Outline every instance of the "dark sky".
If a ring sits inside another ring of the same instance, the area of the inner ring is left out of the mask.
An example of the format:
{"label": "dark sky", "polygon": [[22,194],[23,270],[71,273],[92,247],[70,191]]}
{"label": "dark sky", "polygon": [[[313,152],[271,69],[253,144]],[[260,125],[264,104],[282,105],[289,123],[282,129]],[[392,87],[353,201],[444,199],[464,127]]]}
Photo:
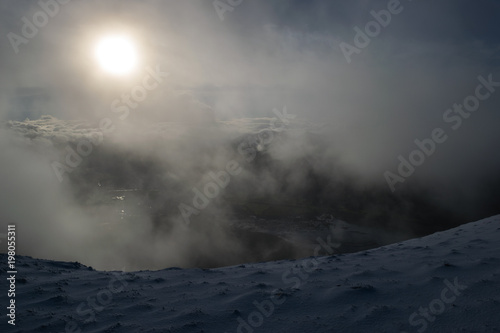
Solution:
{"label": "dark sky", "polygon": [[[346,61],[340,47],[342,42],[354,45],[355,28],[374,20],[370,11],[386,10],[392,1],[245,1],[223,13],[224,20],[220,19],[212,1],[73,1],[59,6],[58,13],[15,53],[7,37],[9,33],[22,35],[23,17],[31,21],[41,9],[37,3],[26,1],[4,1],[1,5],[2,46],[0,52],[1,118],[22,120],[48,114],[65,119],[101,119],[109,110],[111,101],[138,82],[145,67],[160,66],[171,75],[164,88],[189,95],[192,103],[204,103],[213,109],[217,119],[268,116],[273,108],[285,105],[296,115],[331,127],[332,143],[347,152],[343,158],[362,171],[376,174],[395,161],[396,155],[412,150],[414,139],[428,136],[432,129],[442,125],[443,112],[455,103],[460,103],[476,88],[478,75],[499,77],[500,35],[497,20],[500,13],[500,3],[493,1],[402,1],[399,6],[402,10],[357,54],[353,54],[351,64]],[[134,37],[141,59],[137,76],[118,79],[104,75],[90,55],[98,38],[110,31],[122,31]],[[461,157],[478,151],[489,150],[498,140],[484,139],[485,133],[495,136],[498,120],[499,97],[494,94],[452,139],[442,156],[449,161],[453,157],[467,166],[471,158],[461,161]],[[168,118],[168,101],[158,92],[144,103],[145,115],[152,109]],[[435,170],[448,169],[444,160],[441,167],[438,161]]]}

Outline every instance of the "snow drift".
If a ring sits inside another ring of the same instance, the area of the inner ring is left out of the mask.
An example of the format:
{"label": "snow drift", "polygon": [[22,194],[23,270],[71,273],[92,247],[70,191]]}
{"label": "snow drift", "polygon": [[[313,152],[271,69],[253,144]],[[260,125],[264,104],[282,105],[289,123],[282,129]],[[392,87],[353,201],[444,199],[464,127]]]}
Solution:
{"label": "snow drift", "polygon": [[[18,258],[16,325],[8,328],[9,332],[299,332],[498,332],[500,328],[500,296],[496,291],[500,282],[500,215],[424,237],[358,253],[244,265],[214,269],[183,269],[173,268],[157,271],[119,272],[101,272],[74,262],[59,262],[22,257]],[[6,255],[0,255],[1,261],[7,262]],[[2,265],[2,272],[6,274],[6,267]],[[5,317],[2,326],[6,325]]]}

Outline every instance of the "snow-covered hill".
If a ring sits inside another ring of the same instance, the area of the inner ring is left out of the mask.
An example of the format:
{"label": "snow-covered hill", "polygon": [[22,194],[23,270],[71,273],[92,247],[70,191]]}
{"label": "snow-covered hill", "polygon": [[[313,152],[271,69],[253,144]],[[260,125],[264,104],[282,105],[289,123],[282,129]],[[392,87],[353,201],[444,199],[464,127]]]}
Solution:
{"label": "snow-covered hill", "polygon": [[[16,308],[15,326],[8,325],[6,315],[2,321],[1,332],[289,332],[500,332],[500,215],[421,238],[352,254],[235,266],[208,270],[171,268],[159,271],[121,272],[100,272],[77,263],[58,262],[22,257],[17,257]],[[333,252],[334,243],[325,235],[323,250]],[[2,278],[2,295],[8,290],[6,279]],[[6,264],[2,264],[3,277],[7,274]],[[0,256],[3,263],[7,263],[7,255]],[[2,296],[4,310],[8,301]]]}

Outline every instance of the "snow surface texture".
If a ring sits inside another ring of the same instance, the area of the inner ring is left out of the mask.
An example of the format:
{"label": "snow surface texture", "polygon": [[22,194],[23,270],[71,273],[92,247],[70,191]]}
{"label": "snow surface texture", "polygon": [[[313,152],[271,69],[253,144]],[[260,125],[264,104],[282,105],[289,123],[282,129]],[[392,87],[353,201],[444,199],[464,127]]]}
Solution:
{"label": "snow surface texture", "polygon": [[[16,326],[7,325],[7,317],[3,316],[0,332],[270,332],[500,332],[500,292],[500,215],[428,236],[370,250],[351,254],[244,265],[207,270],[171,268],[159,271],[123,272],[101,272],[77,263],[69,263],[18,257]],[[7,255],[1,254],[1,262],[7,262]],[[2,265],[2,272],[6,273],[6,265]]]}

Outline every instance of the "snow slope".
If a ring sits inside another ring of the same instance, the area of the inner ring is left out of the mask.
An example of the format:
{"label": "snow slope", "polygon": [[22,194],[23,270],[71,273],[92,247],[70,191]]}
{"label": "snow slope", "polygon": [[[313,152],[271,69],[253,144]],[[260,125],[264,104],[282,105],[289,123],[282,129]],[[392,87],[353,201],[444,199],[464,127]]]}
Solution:
{"label": "snow slope", "polygon": [[[100,272],[79,264],[18,257],[16,326],[7,325],[7,318],[3,315],[0,332],[271,332],[500,332],[500,215],[421,238],[352,254],[235,266],[209,270],[172,268],[159,271],[123,272]],[[6,294],[2,291],[3,306],[7,303]],[[328,247],[329,242],[326,236],[322,246]],[[8,290],[3,277],[2,290]],[[6,265],[2,263],[2,273],[6,274]],[[6,264],[6,255],[2,254],[0,258]]]}

